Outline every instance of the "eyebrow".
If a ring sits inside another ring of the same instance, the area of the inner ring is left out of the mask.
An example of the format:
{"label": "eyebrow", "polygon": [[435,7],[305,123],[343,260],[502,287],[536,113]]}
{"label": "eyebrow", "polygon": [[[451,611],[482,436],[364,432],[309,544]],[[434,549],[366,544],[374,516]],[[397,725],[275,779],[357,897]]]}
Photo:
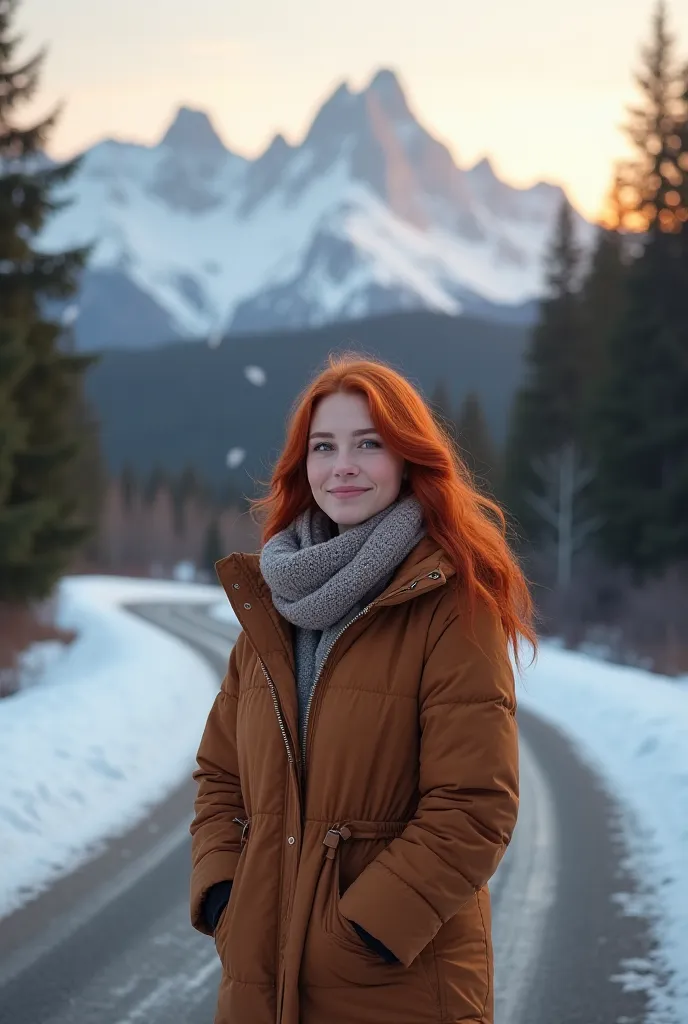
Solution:
{"label": "eyebrow", "polygon": [[[377,429],[373,427],[363,428],[352,432],[352,436],[360,436],[373,433],[378,433]],[[333,438],[335,434],[328,432],[314,432],[309,435],[309,440],[317,437],[322,438]]]}

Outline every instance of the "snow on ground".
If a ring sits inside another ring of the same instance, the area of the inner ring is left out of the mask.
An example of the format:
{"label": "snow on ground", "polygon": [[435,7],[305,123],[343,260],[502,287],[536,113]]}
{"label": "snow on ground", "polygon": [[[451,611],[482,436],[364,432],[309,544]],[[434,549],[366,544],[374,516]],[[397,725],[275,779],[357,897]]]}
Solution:
{"label": "snow on ground", "polygon": [[688,1021],[688,686],[639,669],[602,663],[586,655],[568,652],[546,643],[541,647],[536,665],[525,671],[518,693],[520,705],[547,720],[568,735],[582,758],[598,773],[626,811],[621,826],[629,853],[629,867],[646,891],[633,898],[619,894],[620,903],[631,913],[636,912],[653,918],[661,963],[672,974],[672,994],[652,983],[648,964],[626,964],[625,984],[649,988],[655,1014],[651,1021],[673,1019]]}
{"label": "snow on ground", "polygon": [[238,620],[229,602],[226,600],[217,603],[208,608],[208,614],[217,621],[231,623],[235,625],[239,625]]}
{"label": "snow on ground", "polygon": [[[121,605],[140,601],[201,603],[217,621],[237,621],[219,586],[95,577],[73,577],[62,582],[59,603],[59,625],[77,630],[80,638],[60,655],[54,653],[33,673],[30,687],[0,702],[0,860],[0,917],[87,857],[105,838],[122,832],[142,818],[147,808],[170,793],[192,770],[199,739],[219,683],[209,666],[182,642],[124,611]],[[620,904],[654,919],[661,963],[673,973],[672,994],[652,986],[652,971],[644,964],[625,964],[624,983],[649,987],[656,1014],[651,1021],[666,1020],[671,1007],[683,1022],[688,1016],[688,686],[638,669],[616,666],[543,643],[536,665],[526,670],[518,687],[519,703],[561,729],[620,801],[631,869],[647,891],[629,900],[619,893]]]}
{"label": "snow on ground", "polygon": [[53,651],[40,681],[32,671],[31,686],[0,703],[0,917],[83,861],[104,839],[123,832],[140,820],[149,806],[163,799],[192,772],[199,739],[220,682],[205,661],[179,640],[122,610],[121,604],[140,601],[217,603],[222,592],[217,586],[95,577],[72,577],[62,583],[58,602],[60,626],[77,629],[78,639],[58,656]]}

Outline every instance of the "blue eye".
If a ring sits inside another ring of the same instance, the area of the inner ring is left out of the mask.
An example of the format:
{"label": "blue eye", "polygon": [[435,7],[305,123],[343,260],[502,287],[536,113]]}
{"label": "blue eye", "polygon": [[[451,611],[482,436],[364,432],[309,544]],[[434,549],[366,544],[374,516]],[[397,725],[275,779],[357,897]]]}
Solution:
{"label": "blue eye", "polygon": [[[361,446],[365,444],[370,444],[377,448],[381,448],[382,446],[381,442],[371,438],[365,438],[360,443]],[[332,446],[331,442],[322,441],[316,443],[311,450],[313,452],[317,452],[322,449],[322,446]]]}

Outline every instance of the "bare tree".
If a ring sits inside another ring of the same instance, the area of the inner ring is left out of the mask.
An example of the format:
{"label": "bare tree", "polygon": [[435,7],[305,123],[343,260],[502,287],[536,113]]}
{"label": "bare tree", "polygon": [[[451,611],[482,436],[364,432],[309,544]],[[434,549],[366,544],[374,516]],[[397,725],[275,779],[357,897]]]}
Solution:
{"label": "bare tree", "polygon": [[583,464],[575,442],[568,442],[551,454],[531,460],[531,466],[542,487],[542,494],[526,492],[525,499],[540,519],[554,530],[556,553],[556,588],[560,593],[570,588],[574,556],[601,525],[601,519],[597,516],[585,516],[583,508],[583,494],[594,478],[594,472],[590,466]]}

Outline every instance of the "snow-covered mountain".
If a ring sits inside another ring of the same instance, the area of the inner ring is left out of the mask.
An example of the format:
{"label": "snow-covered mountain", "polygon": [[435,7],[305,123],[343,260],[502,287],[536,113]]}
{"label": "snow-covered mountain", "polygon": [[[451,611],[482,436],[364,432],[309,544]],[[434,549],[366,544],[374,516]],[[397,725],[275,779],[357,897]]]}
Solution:
{"label": "snow-covered mountain", "polygon": [[527,315],[542,285],[542,257],[562,195],[560,188],[545,183],[517,190],[499,179],[487,159],[466,170],[457,166],[447,148],[426,131],[413,114],[396,74],[382,69],[360,93],[343,83],[321,107],[302,142],[294,147],[278,134],[260,157],[250,161],[225,147],[206,114],[182,107],[159,144],[150,147],[113,140],[102,141],[84,154],[80,170],[68,187],[72,203],[50,222],[40,242],[45,249],[96,242],[75,325],[81,344],[149,345],[178,336],[217,337],[226,330],[257,330],[312,325],[395,310],[426,307],[442,311],[514,319]]}

